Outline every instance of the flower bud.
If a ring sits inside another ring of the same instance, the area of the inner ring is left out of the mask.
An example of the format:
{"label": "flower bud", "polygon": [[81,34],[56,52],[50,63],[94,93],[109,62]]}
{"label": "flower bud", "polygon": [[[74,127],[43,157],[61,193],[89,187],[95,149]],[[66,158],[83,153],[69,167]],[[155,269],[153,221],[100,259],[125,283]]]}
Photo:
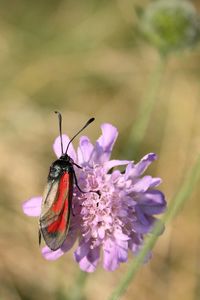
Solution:
{"label": "flower bud", "polygon": [[199,40],[200,36],[200,18],[196,10],[192,4],[184,0],[169,0],[167,1],[163,0],[159,0],[152,3],[145,9],[141,18],[141,28],[145,35],[151,43],[158,49],[161,54],[167,54],[174,51],[181,50],[186,48],[190,48],[196,45]]}

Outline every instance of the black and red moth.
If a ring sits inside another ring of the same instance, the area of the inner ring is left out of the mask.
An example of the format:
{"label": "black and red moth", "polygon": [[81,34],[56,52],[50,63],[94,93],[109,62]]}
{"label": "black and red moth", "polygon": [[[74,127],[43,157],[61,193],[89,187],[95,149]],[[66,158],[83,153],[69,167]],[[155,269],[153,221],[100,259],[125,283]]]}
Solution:
{"label": "black and red moth", "polygon": [[56,111],[58,115],[59,121],[59,128],[61,144],[61,150],[62,154],[60,158],[53,162],[50,167],[47,184],[43,196],[41,213],[39,219],[39,245],[41,242],[41,236],[42,236],[46,244],[50,249],[54,251],[60,248],[64,242],[66,238],[69,229],[70,223],[70,216],[72,208],[73,187],[74,183],[81,192],[84,192],[79,188],[74,168],[74,166],[81,168],[80,166],[75,163],[71,157],[67,154],[70,144],[79,133],[87,127],[90,123],[94,121],[94,118],[89,119],[82,129],[77,132],[74,136],[69,142],[67,146],[65,151],[63,150],[62,131],[62,117],[60,113]]}

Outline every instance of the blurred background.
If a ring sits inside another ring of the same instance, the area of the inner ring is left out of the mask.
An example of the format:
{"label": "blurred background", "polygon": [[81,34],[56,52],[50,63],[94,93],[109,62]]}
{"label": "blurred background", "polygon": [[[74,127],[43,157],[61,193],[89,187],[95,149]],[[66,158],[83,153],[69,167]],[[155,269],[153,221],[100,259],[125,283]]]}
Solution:
{"label": "blurred background", "polygon": [[[141,11],[150,5],[151,1],[141,0],[112,0],[108,1],[88,0],[45,0],[41,1],[11,0],[0,2],[0,181],[0,300],[35,300],[48,299],[64,300],[66,295],[79,275],[79,268],[73,259],[73,250],[54,262],[46,261],[42,258],[38,244],[38,230],[37,219],[29,218],[23,214],[21,206],[23,201],[33,196],[42,194],[46,182],[49,166],[55,158],[51,145],[58,134],[57,118],[52,111],[57,110],[62,111],[64,122],[64,132],[71,136],[80,128],[89,117],[94,116],[97,120],[84,132],[94,141],[100,136],[100,124],[107,122],[114,124],[119,129],[119,135],[112,158],[137,160],[149,152],[156,152],[160,158],[148,169],[149,174],[163,178],[161,189],[166,195],[169,202],[173,198],[190,166],[195,162],[200,149],[200,85],[200,53],[198,45],[192,49],[169,54],[165,59],[165,64],[160,72],[159,85],[156,90],[152,86],[152,77],[161,60],[159,51],[147,41],[139,28]],[[200,240],[199,220],[200,216],[199,187],[196,187],[191,197],[186,203],[177,218],[169,225],[158,241],[151,261],[140,270],[123,299],[154,300],[200,299],[200,264],[199,260]],[[119,282],[127,268],[128,263],[120,266],[118,270],[112,273],[106,273],[100,266],[95,273],[88,275],[85,289],[85,299],[106,299]],[[156,95],[156,101],[153,105],[147,126],[138,151],[134,151],[129,140],[133,127],[141,113],[141,108],[148,96],[149,90]],[[200,6],[199,1],[191,1],[198,13]]]}

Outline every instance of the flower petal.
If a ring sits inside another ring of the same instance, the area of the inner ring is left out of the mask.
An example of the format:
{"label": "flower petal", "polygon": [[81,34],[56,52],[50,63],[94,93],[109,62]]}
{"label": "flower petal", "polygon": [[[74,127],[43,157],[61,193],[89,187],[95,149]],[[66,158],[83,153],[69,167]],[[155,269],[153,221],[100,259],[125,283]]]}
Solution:
{"label": "flower petal", "polygon": [[117,241],[125,241],[129,240],[129,239],[128,235],[123,233],[121,230],[117,229],[113,232],[113,235]]}
{"label": "flower petal", "polygon": [[136,224],[138,221],[140,225],[141,224],[143,226],[147,226],[149,225],[149,221],[147,217],[146,215],[145,217],[145,215],[139,204],[135,206],[135,210],[137,217],[137,219]]}
{"label": "flower petal", "polygon": [[94,146],[93,146],[88,138],[89,137],[84,136],[80,138],[79,146],[77,151],[78,157],[78,163],[83,166],[86,165],[87,165],[91,162],[92,164],[92,154],[94,150]]}
{"label": "flower petal", "polygon": [[[58,136],[55,140],[53,146],[54,151],[56,155],[58,158],[62,155],[61,148],[61,143],[60,136]],[[76,160],[76,153],[72,144],[70,144],[69,147],[67,155],[68,154],[75,162]],[[63,147],[64,153],[66,150],[66,148],[70,140],[68,136],[64,135],[62,135]]]}
{"label": "flower petal", "polygon": [[111,168],[113,168],[117,166],[126,165],[130,163],[130,161],[126,160],[108,160],[110,161],[106,161],[104,164],[104,168],[107,173]]}
{"label": "flower petal", "polygon": [[79,246],[74,253],[75,260],[79,263],[89,252],[90,248],[89,242],[87,243],[84,242],[84,240],[82,240],[79,245]]}
{"label": "flower petal", "polygon": [[[133,253],[134,255],[138,255],[138,254],[140,251],[143,245],[143,238],[140,237],[140,235],[134,235],[136,236],[131,236],[133,237],[129,242],[129,248]],[[153,253],[149,252],[148,253],[144,259],[143,263],[147,263],[151,258]]]}
{"label": "flower petal", "polygon": [[139,199],[139,205],[144,214],[151,215],[163,213],[166,208],[166,202],[165,197],[163,193],[157,190],[151,190],[142,195],[141,194],[141,199]]}
{"label": "flower petal", "polygon": [[144,176],[135,183],[134,182],[133,188],[129,189],[132,191],[130,192],[141,193],[145,192],[151,185],[153,180],[153,178],[151,176]]}
{"label": "flower petal", "polygon": [[152,178],[152,181],[150,185],[150,188],[152,188],[156,187],[162,183],[162,179],[160,178],[155,177],[157,178]]}
{"label": "flower petal", "polygon": [[137,212],[138,220],[134,222],[133,221],[134,225],[133,226],[135,231],[140,234],[146,234],[150,232],[151,231],[156,220],[157,219],[151,216],[143,215],[141,210],[139,215],[139,209]]}
{"label": "flower petal", "polygon": [[117,248],[114,242],[109,239],[107,239],[104,244],[103,249],[103,266],[105,270],[110,271],[114,271],[118,267],[120,262],[118,258]]}
{"label": "flower petal", "polygon": [[94,157],[94,161],[98,163],[102,163],[109,160],[113,146],[117,138],[118,134],[116,127],[113,126],[113,125],[106,123],[104,124],[102,124],[101,128],[102,130],[102,134],[98,140],[97,141],[95,145]]}
{"label": "flower petal", "polygon": [[133,232],[130,236],[130,240],[128,241],[128,245],[129,249],[134,253],[132,254],[137,254],[140,250],[143,244],[143,238],[141,234],[135,233]]}
{"label": "flower petal", "polygon": [[89,272],[89,273],[94,272],[97,266],[100,256],[100,247],[97,247],[93,249],[90,249],[87,255],[88,256],[83,257],[79,263],[79,265],[82,271]]}
{"label": "flower petal", "polygon": [[34,197],[26,201],[22,204],[23,211],[26,215],[36,217],[40,215],[41,211],[42,197],[40,196],[36,197]]}
{"label": "flower petal", "polygon": [[61,251],[61,248],[55,251],[53,251],[47,246],[46,246],[42,248],[42,255],[45,259],[50,260],[56,260],[60,257],[65,253],[62,249]]}
{"label": "flower petal", "polygon": [[118,258],[120,262],[126,262],[128,258],[128,241],[119,241],[121,240],[117,241],[118,249]]}
{"label": "flower petal", "polygon": [[102,226],[98,228],[98,234],[100,239],[104,239],[105,235],[105,228]]}
{"label": "flower petal", "polygon": [[128,170],[129,172],[129,176],[132,177],[137,177],[143,174],[144,172],[153,161],[157,159],[157,157],[155,153],[150,153],[148,154],[141,159],[140,162],[132,166],[134,167],[130,168],[130,165]]}

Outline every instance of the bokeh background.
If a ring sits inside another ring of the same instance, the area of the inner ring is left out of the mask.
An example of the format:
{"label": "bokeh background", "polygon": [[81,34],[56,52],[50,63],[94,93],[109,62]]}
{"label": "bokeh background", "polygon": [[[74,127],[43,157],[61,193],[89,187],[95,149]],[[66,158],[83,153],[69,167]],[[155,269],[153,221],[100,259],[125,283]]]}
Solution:
{"label": "bokeh background", "polygon": [[[40,195],[44,188],[50,163],[55,159],[51,146],[58,133],[58,125],[53,110],[61,110],[64,121],[64,132],[71,136],[79,129],[89,117],[94,116],[97,120],[84,132],[94,141],[100,134],[100,125],[104,122],[110,122],[118,128],[119,135],[112,158],[137,160],[148,152],[156,152],[160,159],[149,168],[149,173],[163,178],[162,190],[166,195],[168,201],[172,200],[191,164],[195,162],[200,146],[200,85],[200,47],[170,55],[163,72],[157,99],[139,152],[135,153],[133,148],[127,152],[128,142],[132,126],[136,122],[141,104],[147,95],[153,72],[160,59],[158,51],[145,41],[138,27],[139,18],[136,12],[139,6],[145,8],[150,1],[138,0],[88,0],[84,1],[80,0],[34,0],[1,0],[0,6],[0,159],[0,300],[7,300],[64,300],[79,275],[79,269],[73,258],[73,250],[55,262],[46,261],[42,258],[38,244],[37,220],[24,216],[21,207],[23,201],[34,195]],[[153,300],[196,300],[200,299],[200,221],[199,187],[197,186],[177,217],[166,229],[156,245],[151,262],[142,267],[122,299]],[[106,273],[100,266],[95,273],[88,275],[85,289],[85,299],[105,300],[119,282],[127,268],[128,263],[120,266],[118,270],[112,273]],[[199,12],[200,8],[200,1],[191,1]]]}

